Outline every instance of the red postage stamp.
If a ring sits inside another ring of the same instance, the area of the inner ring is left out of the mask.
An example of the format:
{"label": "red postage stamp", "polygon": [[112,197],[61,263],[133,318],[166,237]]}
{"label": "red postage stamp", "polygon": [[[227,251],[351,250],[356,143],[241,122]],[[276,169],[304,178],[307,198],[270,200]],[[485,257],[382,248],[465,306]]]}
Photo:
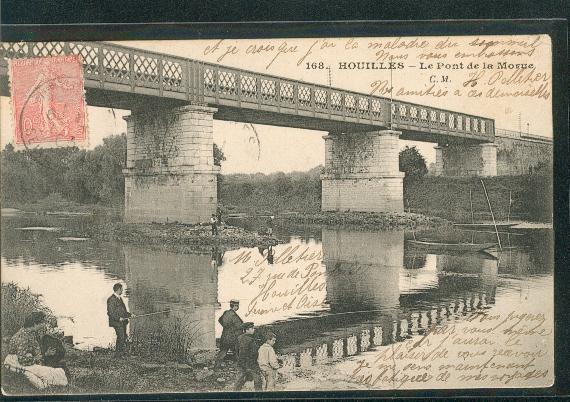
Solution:
{"label": "red postage stamp", "polygon": [[12,60],[9,67],[14,133],[14,145],[18,148],[41,148],[67,146],[73,146],[86,147],[88,140],[87,123],[81,58],[77,55]]}

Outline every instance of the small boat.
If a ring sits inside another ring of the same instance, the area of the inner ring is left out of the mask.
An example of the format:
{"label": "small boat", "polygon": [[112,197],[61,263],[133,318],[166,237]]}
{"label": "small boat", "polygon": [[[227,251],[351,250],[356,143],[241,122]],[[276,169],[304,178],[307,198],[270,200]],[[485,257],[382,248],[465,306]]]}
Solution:
{"label": "small boat", "polygon": [[[475,233],[487,233],[495,235],[497,232],[494,230],[485,230],[465,229],[457,229],[460,230],[467,231]],[[500,231],[499,229],[498,233],[500,234],[504,234],[514,236],[527,236],[523,233],[518,232],[520,231],[514,232],[516,231]],[[513,229],[519,229],[519,227],[515,228]]]}
{"label": "small boat", "polygon": [[478,252],[477,255],[484,259],[490,260],[497,261],[499,260],[498,256],[494,250],[482,250]]}
{"label": "small boat", "polygon": [[495,225],[491,223],[454,223],[453,226],[458,228],[465,229],[471,229],[475,230],[480,229],[488,229],[495,230],[495,226],[498,230],[503,229],[508,229],[518,224],[516,223],[499,223]]}
{"label": "small boat", "polygon": [[475,252],[487,249],[496,246],[496,243],[446,243],[425,241],[413,240],[408,240],[408,243],[412,246],[418,248],[432,250],[457,251],[468,252]]}

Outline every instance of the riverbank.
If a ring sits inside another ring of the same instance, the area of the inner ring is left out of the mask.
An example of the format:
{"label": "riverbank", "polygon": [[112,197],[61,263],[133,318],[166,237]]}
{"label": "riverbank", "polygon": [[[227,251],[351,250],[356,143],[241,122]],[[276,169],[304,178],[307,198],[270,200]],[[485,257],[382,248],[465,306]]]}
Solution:
{"label": "riverbank", "polygon": [[217,247],[224,249],[243,247],[253,247],[273,245],[277,244],[281,241],[274,237],[253,232],[238,227],[227,225],[218,225],[218,235],[212,235],[210,225],[160,224],[133,224],[118,222],[107,222],[86,227],[83,232],[77,234],[81,237],[89,237],[101,241],[113,241],[130,244],[143,244],[166,250],[173,249],[179,252],[190,251],[195,251],[200,248]]}
{"label": "riverbank", "polygon": [[[224,175],[220,185],[220,199],[226,210],[230,213],[244,212],[250,214],[266,211],[276,214],[288,212],[319,214],[321,206],[321,194],[320,169],[314,169],[308,172],[299,172],[288,174]],[[403,181],[403,206],[406,211],[437,217],[457,222],[470,222],[472,218],[471,210],[476,221],[492,220],[487,199],[479,177],[445,177],[426,176]],[[495,218],[499,220],[515,219],[536,222],[552,222],[552,204],[553,184],[551,172],[543,171],[527,175],[487,177],[483,179]]]}
{"label": "riverbank", "polygon": [[[198,392],[230,390],[237,375],[235,363],[229,362],[221,372],[212,369],[216,351],[197,351],[188,359],[183,357],[175,359],[160,353],[142,353],[134,354],[118,359],[114,357],[114,353],[111,349],[96,348],[92,351],[77,350],[69,344],[65,344],[65,361],[69,374],[69,385],[64,387],[60,386],[41,390],[36,389],[22,374],[15,373],[2,366],[2,390],[9,395],[36,394],[129,393],[176,392]],[[3,283],[1,289],[2,304],[3,312],[1,318],[2,333],[1,356],[2,363],[8,354],[10,337],[23,326],[24,319],[35,311],[44,311],[48,316],[55,317],[54,313],[43,303],[42,296],[12,283]]]}
{"label": "riverbank", "polygon": [[8,395],[37,394],[134,393],[178,392],[205,392],[230,391],[237,376],[238,371],[235,363],[230,363],[220,371],[213,371],[213,361],[203,362],[178,362],[133,355],[129,355],[121,358],[115,358],[113,350],[101,349],[94,351],[81,351],[66,346],[66,356],[65,360],[69,375],[69,385],[65,387],[53,387],[43,390],[35,389],[21,374],[15,374],[2,367],[2,388]]}
{"label": "riverbank", "polygon": [[142,244],[165,250],[174,250],[178,252],[193,251],[199,250],[210,251],[212,246],[224,249],[231,249],[241,247],[252,247],[274,245],[280,242],[277,238],[246,230],[242,228],[224,224],[218,226],[218,235],[212,235],[210,224],[180,224],[176,223],[162,224],[157,223],[145,224],[131,224],[122,222],[122,209],[115,207],[110,207],[93,204],[80,204],[66,200],[58,196],[51,196],[34,204],[24,204],[15,208],[2,208],[2,217],[34,216],[43,217],[66,218],[71,216],[86,218],[90,224],[61,228],[61,237],[78,238],[90,238],[100,241],[111,241],[132,244]]}
{"label": "riverbank", "polygon": [[[234,226],[227,224],[218,225],[218,235],[212,235],[210,224],[184,224],[174,223],[162,224],[158,223],[142,224],[122,223],[122,212],[113,209],[96,205],[81,205],[52,197],[48,200],[29,206],[24,206],[20,209],[6,208],[2,209],[2,216],[29,216],[33,214],[40,216],[52,216],[56,217],[71,215],[84,217],[88,224],[64,227],[60,236],[72,238],[89,238],[101,241],[145,245],[155,249],[180,252],[194,252],[201,249],[206,253],[217,247],[219,251],[245,247],[261,247],[278,244],[284,241],[266,234],[268,224],[265,220],[258,226],[251,226],[248,230],[238,223]],[[361,230],[380,230],[413,229],[445,226],[450,223],[442,218],[413,213],[322,212],[283,212],[275,216],[274,223],[276,227],[311,226],[319,227],[323,226],[334,227],[341,226]]]}
{"label": "riverbank", "polygon": [[[546,223],[552,223],[553,204],[552,203],[553,185],[551,177],[544,175],[526,175],[524,176],[503,176],[486,178],[482,180],[476,177],[433,177],[427,176],[417,180],[407,182],[404,186],[404,209],[432,216],[437,216],[457,222],[470,222],[473,217],[476,222],[492,220],[490,205],[495,219],[500,221],[517,220]],[[483,190],[482,181],[486,186]],[[488,200],[485,194],[486,189]]]}
{"label": "riverbank", "polygon": [[414,229],[445,226],[451,223],[441,217],[432,217],[425,215],[405,212],[399,213],[345,212],[310,212],[308,213],[294,213],[282,214],[275,217],[278,224],[282,224],[330,226],[339,226],[358,229],[372,230]]}
{"label": "riverbank", "polygon": [[[23,375],[14,373],[2,367],[2,388],[7,395],[109,394],[130,393],[136,394],[165,393],[199,393],[232,392],[238,375],[238,367],[235,361],[227,359],[220,370],[214,370],[214,353],[210,352],[205,360],[189,362],[166,361],[162,359],[131,355],[116,359],[111,349],[99,349],[95,351],[83,351],[66,347],[66,364],[69,374],[69,385],[64,387],[60,386],[39,390],[32,386]],[[276,390],[284,390],[289,388],[289,384],[294,385],[302,378],[308,381],[320,378],[317,372],[311,372],[309,378],[307,370],[296,369],[292,371],[279,372],[276,384]],[[243,391],[254,391],[252,381],[245,383]],[[5,351],[6,339],[2,343],[2,349]],[[3,352],[2,359],[6,358]]]}
{"label": "riverbank", "polygon": [[122,216],[122,208],[118,206],[108,206],[97,204],[83,204],[68,200],[56,193],[55,193],[35,202],[14,204],[8,205],[12,208],[2,208],[2,216],[9,216],[27,213],[34,213],[42,215],[59,215],[63,216],[70,215],[91,215],[99,217],[105,217],[116,218]]}

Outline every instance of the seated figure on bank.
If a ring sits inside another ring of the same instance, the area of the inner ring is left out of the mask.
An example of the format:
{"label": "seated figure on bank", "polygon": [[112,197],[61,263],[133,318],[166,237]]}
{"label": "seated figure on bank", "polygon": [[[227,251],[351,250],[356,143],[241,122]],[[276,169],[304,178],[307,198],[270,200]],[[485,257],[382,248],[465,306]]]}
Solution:
{"label": "seated figure on bank", "polygon": [[55,318],[47,320],[44,312],[34,312],[25,319],[23,328],[14,334],[9,343],[8,354],[4,361],[5,367],[12,371],[23,374],[35,386],[41,389],[53,385],[68,385],[63,358],[65,354],[63,344],[60,338],[62,334],[57,332]]}

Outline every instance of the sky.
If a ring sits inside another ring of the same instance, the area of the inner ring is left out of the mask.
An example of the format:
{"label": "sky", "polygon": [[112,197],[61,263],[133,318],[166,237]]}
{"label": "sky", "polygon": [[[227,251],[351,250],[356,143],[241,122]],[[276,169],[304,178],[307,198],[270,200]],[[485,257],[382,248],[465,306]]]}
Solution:
{"label": "sky", "polygon": [[[329,78],[333,87],[369,94],[383,82],[392,83],[394,99],[402,100],[494,118],[496,127],[552,137],[552,116],[551,97],[544,99],[527,96],[486,97],[487,91],[492,88],[507,92],[515,90],[526,90],[542,82],[519,84],[506,81],[516,70],[496,70],[498,62],[527,64],[524,74],[547,75],[551,73],[551,53],[549,36],[535,36],[500,37],[362,38],[328,38],[232,40],[152,41],[114,42],[122,45],[134,47],[323,85],[329,85]],[[259,137],[259,145],[250,125],[239,122],[216,121],[214,123],[214,140],[222,149],[227,158],[222,167],[222,173],[262,173],[302,171],[324,164],[324,132],[262,125],[254,125]],[[126,124],[122,118],[128,111],[88,107],[89,144],[91,149],[100,144],[105,136],[126,132]],[[2,149],[12,138],[10,100],[3,96],[0,100],[0,134]],[[402,63],[403,69],[346,69],[349,62],[389,62],[389,58]],[[470,74],[481,73],[482,69],[472,68],[475,63],[493,65],[495,69],[483,71],[484,76],[478,81],[483,97],[468,97]],[[435,161],[434,143],[400,141],[400,147],[416,145],[429,164]],[[449,91],[441,97],[417,93],[434,85],[433,90]],[[496,56],[492,52],[502,52],[519,54]],[[461,96],[452,96],[454,90],[461,90]],[[430,77],[441,82],[435,84],[430,83]],[[551,80],[547,79],[547,87],[551,92]],[[458,52],[465,53],[459,59]]]}

